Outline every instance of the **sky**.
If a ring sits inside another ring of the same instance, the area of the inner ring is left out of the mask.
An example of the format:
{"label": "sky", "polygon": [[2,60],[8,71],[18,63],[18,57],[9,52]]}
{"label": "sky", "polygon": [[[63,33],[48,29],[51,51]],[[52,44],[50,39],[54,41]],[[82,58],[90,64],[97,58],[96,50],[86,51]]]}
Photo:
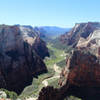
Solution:
{"label": "sky", "polygon": [[19,24],[24,25],[41,26],[51,26],[68,27],[73,27],[75,23],[88,22],[92,21],[93,22],[99,22],[100,20],[100,0],[0,0],[0,24],[6,24],[10,25]]}

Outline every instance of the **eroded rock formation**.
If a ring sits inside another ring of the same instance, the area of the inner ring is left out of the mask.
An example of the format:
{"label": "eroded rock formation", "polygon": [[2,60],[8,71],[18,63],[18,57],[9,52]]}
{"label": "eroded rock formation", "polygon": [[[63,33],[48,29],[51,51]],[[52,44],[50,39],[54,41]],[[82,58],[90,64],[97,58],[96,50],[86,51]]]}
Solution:
{"label": "eroded rock formation", "polygon": [[44,89],[40,92],[39,100],[65,100],[63,99],[71,95],[81,98],[83,99],[81,100],[98,100],[100,97],[100,59],[98,58],[94,55],[89,52],[85,51],[76,50],[72,52],[71,57],[70,55],[66,62],[67,64],[67,65],[63,71],[62,70],[61,77],[59,83],[61,86],[61,88],[57,89],[52,88],[48,88],[48,87]]}
{"label": "eroded rock formation", "polygon": [[64,44],[66,44],[75,48],[81,49],[82,50],[84,49],[89,51],[97,56],[100,56],[100,23],[94,22],[90,22],[86,23],[82,23],[76,24],[70,32],[68,32],[60,37],[60,41]]}
{"label": "eroded rock formation", "polygon": [[94,35],[94,31],[99,30],[100,30],[100,23],[93,22],[90,22],[86,23],[78,23],[74,26],[70,32],[68,32],[60,37],[61,42],[65,44],[72,45],[70,46],[76,47],[76,46],[81,38],[82,42],[83,40],[82,44],[83,42],[84,44],[84,40],[88,40],[92,35],[93,33]]}
{"label": "eroded rock formation", "polygon": [[61,90],[66,88],[66,91],[64,91],[64,94],[69,95],[75,95],[75,96],[83,98],[83,100],[98,100],[100,97],[100,59],[90,53],[86,51],[83,51],[77,50],[73,52],[71,57],[69,57],[68,61],[67,59],[67,64],[66,68],[63,71],[61,75],[62,76],[60,82],[61,85],[62,83],[62,87],[63,86]]}
{"label": "eroded rock formation", "polygon": [[[13,26],[1,25],[0,28],[0,88],[5,88],[9,90],[16,91],[14,92],[20,93],[24,88],[26,86],[30,84],[31,84],[33,77],[35,77],[39,74],[47,71],[46,67],[41,57],[44,58],[47,54],[48,56],[48,49],[46,47],[45,43],[38,37],[37,33],[34,32],[32,28],[27,27],[23,26]],[[39,49],[40,48],[42,49]]]}

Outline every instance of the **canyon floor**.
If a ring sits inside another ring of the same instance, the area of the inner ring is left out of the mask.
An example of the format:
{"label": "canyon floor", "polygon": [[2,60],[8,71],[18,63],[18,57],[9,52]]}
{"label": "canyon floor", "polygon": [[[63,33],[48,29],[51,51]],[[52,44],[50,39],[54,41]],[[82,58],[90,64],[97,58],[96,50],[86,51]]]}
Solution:
{"label": "canyon floor", "polygon": [[29,86],[24,89],[22,93],[19,97],[24,99],[22,100],[36,100],[38,96],[39,92],[43,87],[50,86],[54,86],[55,88],[59,88],[58,81],[59,80],[61,71],[65,66],[61,67],[63,66],[58,66],[57,62],[58,63],[61,61],[65,60],[66,56],[66,52],[65,54],[64,50],[57,49],[52,46],[52,44],[48,43],[47,46],[49,48],[50,52],[50,57],[45,58],[45,59],[44,61],[48,69],[48,73],[43,74],[38,77],[39,78],[33,79],[33,81],[32,85]]}
{"label": "canyon floor", "polygon": [[[59,65],[58,67],[55,63],[53,67],[54,68],[55,74],[54,76],[43,80],[42,83],[44,86],[45,87],[46,87],[50,84],[48,83],[51,82],[55,80],[58,80],[60,78],[60,74],[61,70],[59,67]],[[30,98],[26,98],[26,100],[37,100],[37,97],[28,97]]]}

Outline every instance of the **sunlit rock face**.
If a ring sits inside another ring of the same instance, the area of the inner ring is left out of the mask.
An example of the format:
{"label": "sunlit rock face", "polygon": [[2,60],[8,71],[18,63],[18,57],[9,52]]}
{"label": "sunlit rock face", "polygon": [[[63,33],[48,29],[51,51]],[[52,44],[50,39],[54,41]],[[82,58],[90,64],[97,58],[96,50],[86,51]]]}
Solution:
{"label": "sunlit rock face", "polygon": [[[31,84],[33,77],[35,77],[39,74],[47,71],[46,67],[42,59],[43,58],[47,55],[47,56],[49,55],[48,50],[46,47],[46,44],[40,39],[38,34],[32,29],[34,28],[23,26],[18,26],[20,25],[13,26],[1,25],[0,28],[0,88],[5,88],[9,90],[16,91],[14,92],[20,93],[24,88],[26,86],[30,84]],[[44,51],[43,49],[44,47]]]}
{"label": "sunlit rock face", "polygon": [[85,49],[89,50],[89,51],[97,56],[100,56],[100,29],[98,29],[94,31],[87,39],[81,38],[80,39],[76,46],[77,48],[83,50],[81,49]]}
{"label": "sunlit rock face", "polygon": [[100,97],[100,59],[95,56],[89,52],[87,51],[83,51],[77,50],[73,52],[71,56],[67,59],[66,64],[67,62],[67,65],[63,71],[62,70],[61,77],[59,83],[62,86],[61,91],[63,91],[63,92],[66,96],[69,95],[75,95],[75,96],[83,98],[83,100],[90,100],[90,99],[94,100],[98,100]]}
{"label": "sunlit rock face", "polygon": [[21,32],[24,38],[24,40],[28,42],[32,47],[37,54],[43,59],[47,56],[49,56],[48,47],[47,49],[46,44],[41,38],[41,32],[38,30],[37,30],[34,28],[30,26],[19,26]]}
{"label": "sunlit rock face", "polygon": [[93,50],[91,51],[97,51],[99,46],[100,46],[100,23],[93,22],[95,23],[91,22],[87,22],[89,23],[80,23],[75,25],[71,31],[65,34],[60,37],[61,42],[69,45],[73,47],[82,48],[83,49],[84,48],[88,48]]}

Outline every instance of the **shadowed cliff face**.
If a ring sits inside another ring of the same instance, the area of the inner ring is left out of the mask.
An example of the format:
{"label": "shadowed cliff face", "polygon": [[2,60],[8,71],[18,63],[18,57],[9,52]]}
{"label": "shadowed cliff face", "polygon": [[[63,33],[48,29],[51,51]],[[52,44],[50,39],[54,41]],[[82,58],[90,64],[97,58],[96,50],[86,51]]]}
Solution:
{"label": "shadowed cliff face", "polygon": [[73,52],[71,57],[69,57],[69,58],[66,63],[67,63],[67,64],[66,68],[62,71],[60,83],[60,85],[64,86],[60,89],[62,90],[66,90],[64,92],[64,94],[69,95],[75,95],[75,96],[83,98],[83,100],[90,100],[90,99],[94,100],[98,100],[100,97],[100,65],[99,61],[100,59],[93,55],[88,52],[80,51],[78,50]]}
{"label": "shadowed cliff face", "polygon": [[98,100],[100,97],[100,65],[99,61],[100,59],[90,53],[85,51],[86,52],[77,50],[72,52],[71,57],[70,55],[66,62],[67,65],[63,70],[61,74],[61,79],[60,77],[59,85],[61,85],[61,88],[57,89],[51,88],[53,87],[49,87],[42,89],[42,91],[40,92],[39,99],[37,100],[65,100],[63,99],[71,95],[81,98],[83,99],[81,100]]}
{"label": "shadowed cliff face", "polygon": [[[39,96],[38,100],[61,100],[60,99],[59,95],[60,96],[62,96],[58,94],[60,93],[58,91],[60,90],[56,89],[52,88],[54,87],[47,86],[49,87],[44,87],[39,94]],[[58,99],[58,98],[59,98],[59,99]]]}
{"label": "shadowed cliff face", "polygon": [[[38,74],[45,72],[47,72],[46,66],[45,65],[41,58],[41,57],[44,58],[47,54],[48,56],[48,49],[47,49],[45,44],[40,38],[36,36],[36,33],[32,30],[28,28],[20,26],[9,26],[4,25],[0,26],[0,88],[5,88],[9,90],[16,91],[14,92],[20,93],[24,88],[26,86],[30,84],[31,84],[33,77],[37,77]],[[39,47],[41,48],[43,47],[45,48],[43,52],[43,49],[38,51]],[[39,42],[36,41],[38,40]],[[35,50],[34,48],[35,45]],[[42,53],[37,53],[40,52]],[[40,44],[41,42],[41,46]]]}
{"label": "shadowed cliff face", "polygon": [[[48,50],[46,46],[46,43],[38,37],[37,37],[34,43],[33,48],[39,56],[43,59],[46,57],[44,56],[49,56]],[[38,45],[37,46],[37,44],[38,44]]]}

